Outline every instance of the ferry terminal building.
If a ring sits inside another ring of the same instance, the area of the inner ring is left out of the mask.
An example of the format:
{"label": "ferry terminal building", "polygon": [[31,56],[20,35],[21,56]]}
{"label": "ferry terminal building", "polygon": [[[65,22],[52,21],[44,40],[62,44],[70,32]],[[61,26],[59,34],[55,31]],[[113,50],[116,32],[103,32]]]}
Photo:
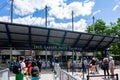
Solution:
{"label": "ferry terminal building", "polygon": [[0,22],[0,50],[1,50],[0,54],[2,61],[2,62],[6,62],[8,60],[12,61],[13,59],[17,59],[18,57],[22,55],[28,57],[34,56],[32,57],[40,58],[44,60],[47,67],[47,62],[51,60],[52,57],[56,57],[57,59],[58,60],[62,62],[65,60],[70,59],[75,60],[76,58],[78,59],[83,57],[84,56],[93,56],[95,51],[102,51],[106,54],[107,49],[118,40],[118,38],[109,36],[92,34],[85,33],[72,31],[64,30],[49,28],[35,26],[19,24],[4,22]]}

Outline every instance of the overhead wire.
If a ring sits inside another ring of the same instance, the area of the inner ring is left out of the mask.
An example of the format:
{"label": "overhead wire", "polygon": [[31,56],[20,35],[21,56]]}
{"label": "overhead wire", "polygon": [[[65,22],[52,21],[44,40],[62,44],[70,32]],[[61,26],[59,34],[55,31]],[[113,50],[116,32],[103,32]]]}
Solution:
{"label": "overhead wire", "polygon": [[[39,12],[37,18],[29,25],[33,25],[36,20],[38,19],[41,14],[41,11],[39,15]],[[24,16],[23,18],[28,25],[29,23],[25,18]],[[21,22],[20,18],[19,21]],[[22,13],[21,10],[20,13]]]}
{"label": "overhead wire", "polygon": [[41,13],[40,11],[40,15],[38,12],[38,15],[33,21],[31,24],[32,26],[36,20],[40,17]]}
{"label": "overhead wire", "polygon": [[1,5],[3,6],[0,6],[0,11],[5,8],[8,4],[8,0],[7,2],[4,2],[0,4]]}

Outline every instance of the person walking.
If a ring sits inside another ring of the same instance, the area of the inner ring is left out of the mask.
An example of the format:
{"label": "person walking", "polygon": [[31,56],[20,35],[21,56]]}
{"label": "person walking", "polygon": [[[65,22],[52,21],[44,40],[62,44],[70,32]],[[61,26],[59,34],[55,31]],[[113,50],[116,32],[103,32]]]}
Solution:
{"label": "person walking", "polygon": [[83,69],[85,73],[87,73],[88,65],[87,59],[85,58],[83,62]]}
{"label": "person walking", "polygon": [[28,61],[27,70],[28,75],[29,77],[31,73],[31,69],[32,61],[31,60]]}
{"label": "person walking", "polygon": [[38,69],[37,63],[33,61],[32,63],[31,74],[31,80],[39,80],[40,76],[39,67]]}
{"label": "person walking", "polygon": [[103,69],[104,71],[104,75],[106,79],[106,72],[109,78],[109,63],[108,58],[104,58],[102,64]]}
{"label": "person walking", "polygon": [[95,74],[96,72],[96,61],[95,57],[93,57],[91,62],[89,63],[93,65],[92,66],[91,70],[92,74]]}
{"label": "person walking", "polygon": [[52,71],[54,72],[55,60],[54,56],[51,61],[52,63]]}
{"label": "person walking", "polygon": [[71,64],[70,60],[68,60],[67,63],[67,71],[69,71],[70,70]]}
{"label": "person walking", "polygon": [[39,57],[37,60],[37,65],[39,69],[39,75],[41,73],[42,61]]}
{"label": "person walking", "polygon": [[112,76],[111,76],[113,79],[114,75],[114,70],[115,66],[114,62],[113,57],[110,56],[109,59],[110,60],[109,65],[110,72]]}
{"label": "person walking", "polygon": [[[16,71],[19,73],[16,73],[15,78],[15,80],[24,80],[24,73],[23,72],[26,67],[25,62],[24,63],[25,58],[21,56],[20,59],[19,64],[21,65],[19,65],[21,69],[18,70],[21,72]],[[18,67],[17,65],[16,67]],[[17,71],[17,68],[16,69]]]}
{"label": "person walking", "polygon": [[96,73],[99,74],[99,63],[100,63],[98,58],[96,56]]}

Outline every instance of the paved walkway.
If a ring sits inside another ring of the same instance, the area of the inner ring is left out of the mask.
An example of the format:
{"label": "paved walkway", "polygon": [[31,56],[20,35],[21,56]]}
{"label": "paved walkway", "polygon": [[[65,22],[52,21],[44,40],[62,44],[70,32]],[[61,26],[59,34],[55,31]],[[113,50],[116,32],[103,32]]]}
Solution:
{"label": "paved walkway", "polygon": [[[116,76],[115,78],[107,78],[109,77],[105,78],[103,77],[105,76],[100,76],[102,77],[90,77],[90,79],[88,80],[116,80]],[[73,72],[73,75],[79,80],[83,80],[82,77],[83,79],[83,74],[80,72]],[[119,78],[118,80],[120,79],[120,72],[120,68],[116,68],[118,69],[115,69],[115,74],[118,74],[118,78]],[[102,75],[104,74],[104,71],[100,69],[99,72],[99,74],[89,74],[91,75],[93,76]],[[88,79],[86,77],[88,74],[89,73],[85,73],[84,76],[85,79],[84,80]],[[70,74],[72,74],[71,71]]]}
{"label": "paved walkway", "polygon": [[[41,78],[38,80],[55,80],[54,77],[54,73],[49,69],[45,70],[47,69],[43,70],[42,70],[41,74]],[[73,72],[73,75],[79,80],[83,80],[82,77],[83,77],[82,73],[80,72]],[[111,79],[113,78],[108,79],[104,79],[104,77],[91,77],[90,80],[117,80],[115,79]],[[116,68],[118,69],[115,69],[115,75],[117,73],[119,77],[120,80],[120,68]],[[10,80],[15,80],[15,75],[13,74],[10,75]],[[103,75],[103,70],[100,69],[99,74],[94,74],[95,75]],[[85,79],[84,80],[86,80],[86,76],[88,75],[87,72],[84,76],[85,76]],[[26,78],[26,76],[24,80],[28,80]],[[72,72],[68,72],[71,74],[72,74]],[[93,74],[89,74],[92,75],[93,75]]]}
{"label": "paved walkway", "polygon": [[[44,69],[46,70],[42,70],[41,74],[41,78],[39,80],[54,80],[53,77],[54,79],[54,75],[53,72],[49,69]],[[10,75],[10,80],[15,80],[15,76],[12,72]],[[25,80],[27,80],[25,76],[24,79]]]}

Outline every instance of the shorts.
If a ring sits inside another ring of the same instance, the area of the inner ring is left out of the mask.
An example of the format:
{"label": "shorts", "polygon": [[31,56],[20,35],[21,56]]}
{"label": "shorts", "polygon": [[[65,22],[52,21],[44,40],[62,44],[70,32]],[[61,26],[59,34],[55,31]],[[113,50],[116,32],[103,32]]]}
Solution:
{"label": "shorts", "polygon": [[24,80],[24,75],[21,73],[17,74],[16,73],[15,80]]}
{"label": "shorts", "polygon": [[39,80],[39,78],[37,77],[32,77],[32,80]]}

